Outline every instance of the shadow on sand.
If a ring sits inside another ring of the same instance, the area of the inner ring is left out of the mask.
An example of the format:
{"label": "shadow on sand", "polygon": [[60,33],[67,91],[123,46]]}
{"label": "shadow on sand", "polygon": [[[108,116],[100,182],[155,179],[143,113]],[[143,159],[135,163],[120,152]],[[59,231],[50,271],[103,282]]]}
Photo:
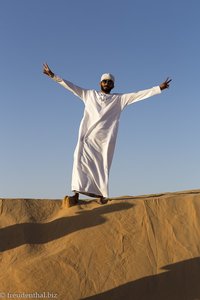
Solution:
{"label": "shadow on sand", "polygon": [[103,215],[115,212],[129,209],[135,205],[129,203],[123,202],[125,203],[118,203],[111,205],[107,205],[100,207],[95,208],[91,210],[85,210],[78,212],[76,216],[63,217],[52,221],[48,223],[24,223],[16,224],[0,229],[0,251],[4,251],[15,248],[24,244],[40,244],[49,242],[55,240],[73,232],[105,223],[107,219]]}
{"label": "shadow on sand", "polygon": [[104,292],[103,293],[85,298],[82,298],[82,300],[108,300],[106,299],[119,300],[123,299],[130,300],[200,300],[200,257],[194,258],[180,262],[165,266],[161,269],[167,270],[163,273],[155,275],[142,278],[117,287],[111,290]]}

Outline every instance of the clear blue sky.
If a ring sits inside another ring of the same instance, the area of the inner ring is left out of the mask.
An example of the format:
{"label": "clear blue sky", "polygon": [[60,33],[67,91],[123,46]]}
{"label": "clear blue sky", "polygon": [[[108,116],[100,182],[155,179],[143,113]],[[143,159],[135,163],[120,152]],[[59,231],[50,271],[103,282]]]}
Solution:
{"label": "clear blue sky", "polygon": [[116,78],[115,92],[130,92],[152,87],[161,83],[169,75],[173,80],[170,89],[157,96],[128,107],[122,114],[116,148],[110,175],[110,196],[147,194],[200,188],[200,141],[199,137],[200,127],[200,99],[198,91],[200,79],[200,37],[199,33],[200,23],[199,13],[200,9],[200,0],[187,1],[133,0],[116,1],[78,0],[36,0],[32,1],[22,0],[2,0],[0,4],[0,166],[0,197],[60,198],[70,193],[73,153],[77,139],[78,130],[84,107],[81,101],[66,90],[42,74],[42,63],[47,62],[54,72],[82,87],[97,89],[100,76],[105,72],[112,72]]}

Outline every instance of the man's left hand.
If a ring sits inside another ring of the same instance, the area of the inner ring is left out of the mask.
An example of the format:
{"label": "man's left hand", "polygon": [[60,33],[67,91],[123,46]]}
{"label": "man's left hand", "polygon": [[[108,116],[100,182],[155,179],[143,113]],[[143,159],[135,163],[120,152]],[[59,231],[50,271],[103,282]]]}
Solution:
{"label": "man's left hand", "polygon": [[161,86],[159,86],[161,90],[163,90],[169,88],[170,84],[170,82],[173,80],[168,78],[170,77],[168,77],[164,82],[159,85]]}

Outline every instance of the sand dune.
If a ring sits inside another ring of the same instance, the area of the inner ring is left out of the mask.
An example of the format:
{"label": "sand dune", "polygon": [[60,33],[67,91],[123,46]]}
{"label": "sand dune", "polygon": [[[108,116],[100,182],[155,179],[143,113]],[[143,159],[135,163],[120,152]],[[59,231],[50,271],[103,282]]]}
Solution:
{"label": "sand dune", "polygon": [[63,300],[96,299],[169,300],[200,300],[200,190],[189,191],[132,197],[113,198],[108,204],[101,206],[94,201],[69,208],[62,208],[62,200],[20,199],[0,199],[0,299],[16,298],[31,299],[59,299]]}

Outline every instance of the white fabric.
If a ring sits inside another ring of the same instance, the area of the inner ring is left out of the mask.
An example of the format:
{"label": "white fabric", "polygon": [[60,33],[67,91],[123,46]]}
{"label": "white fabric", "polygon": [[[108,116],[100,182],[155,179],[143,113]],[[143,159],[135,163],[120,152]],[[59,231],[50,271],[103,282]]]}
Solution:
{"label": "white fabric", "polygon": [[106,94],[99,91],[83,89],[70,82],[55,76],[54,80],[83,100],[85,107],[84,114],[80,125],[77,145],[74,154],[74,160],[72,176],[72,190],[82,193],[87,193],[109,197],[108,186],[109,173],[113,156],[116,140],[120,115],[123,109],[128,105],[155,95],[161,93],[159,86],[134,93],[122,94]]}
{"label": "white fabric", "polygon": [[108,79],[113,81],[114,82],[115,82],[115,78],[112,74],[108,73],[106,73],[101,76],[101,81],[104,80],[108,80]]}

